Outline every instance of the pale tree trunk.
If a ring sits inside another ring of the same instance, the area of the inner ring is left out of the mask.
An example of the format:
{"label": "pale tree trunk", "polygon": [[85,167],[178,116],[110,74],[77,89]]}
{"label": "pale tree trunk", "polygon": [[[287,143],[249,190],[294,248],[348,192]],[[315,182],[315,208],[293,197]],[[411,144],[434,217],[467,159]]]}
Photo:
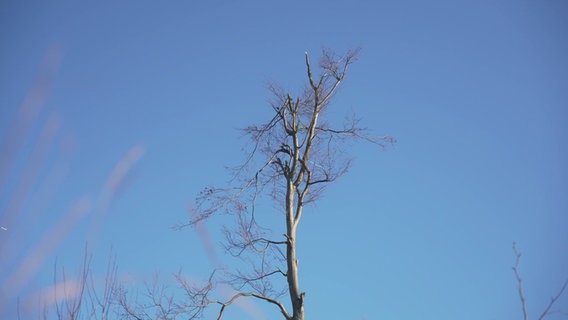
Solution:
{"label": "pale tree trunk", "polygon": [[296,233],[297,225],[294,213],[295,212],[294,208],[295,200],[294,202],[295,188],[292,182],[288,180],[286,206],[287,230],[287,280],[289,289],[289,293],[293,310],[292,320],[304,320],[304,300],[303,302],[304,295],[300,290],[298,274],[298,262],[296,254]]}

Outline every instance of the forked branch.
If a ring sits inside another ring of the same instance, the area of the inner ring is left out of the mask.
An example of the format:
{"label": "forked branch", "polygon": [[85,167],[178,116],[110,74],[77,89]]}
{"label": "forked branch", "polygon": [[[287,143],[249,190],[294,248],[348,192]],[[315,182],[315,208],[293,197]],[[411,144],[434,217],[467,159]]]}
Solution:
{"label": "forked branch", "polygon": [[568,285],[568,278],[564,283],[561,288],[555,296],[551,298],[550,302],[549,303],[540,316],[539,319],[540,320],[544,319],[546,315],[547,315],[553,312],[550,311],[555,302],[561,297],[564,291]]}
{"label": "forked branch", "polygon": [[[523,319],[528,320],[527,306],[526,299],[523,287],[523,282],[518,270],[520,259],[522,254],[518,250],[514,241],[513,246],[513,250],[515,254],[516,258],[515,264],[512,268],[514,272],[517,281],[519,297],[520,297],[521,305],[523,313]],[[560,289],[555,296],[553,296],[537,320],[543,320],[547,316],[553,313],[551,310],[553,306],[563,294],[565,290],[568,285],[568,278],[563,284]]]}

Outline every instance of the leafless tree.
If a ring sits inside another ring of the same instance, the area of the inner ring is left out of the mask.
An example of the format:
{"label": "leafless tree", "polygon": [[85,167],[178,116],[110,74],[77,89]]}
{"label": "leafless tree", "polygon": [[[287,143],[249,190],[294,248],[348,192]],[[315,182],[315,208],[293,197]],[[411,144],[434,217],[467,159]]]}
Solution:
{"label": "leafless tree", "polygon": [[88,298],[87,302],[89,305],[88,309],[89,311],[89,319],[99,319],[103,320],[113,318],[108,315],[115,315],[118,309],[116,303],[117,295],[119,288],[119,280],[117,274],[118,269],[117,265],[116,258],[111,252],[106,271],[102,287],[98,286],[92,272],[89,272],[89,276],[90,284],[88,284]]}
{"label": "leafless tree", "polygon": [[[217,319],[222,319],[226,309],[241,298],[250,297],[266,302],[274,306],[286,320],[304,320],[304,293],[301,288],[297,252],[297,232],[305,207],[319,198],[326,187],[347,172],[351,164],[350,158],[344,154],[344,146],[356,140],[363,140],[382,147],[395,141],[390,136],[370,136],[365,129],[360,127],[358,119],[350,117],[342,127],[333,127],[325,120],[325,116],[338,89],[345,79],[349,66],[357,60],[358,50],[351,50],[341,57],[328,50],[324,50],[319,65],[320,74],[316,75],[306,52],[305,59],[307,78],[306,85],[300,94],[295,96],[275,85],[268,87],[274,96],[270,104],[275,115],[264,124],[247,126],[243,131],[251,140],[250,149],[243,164],[233,169],[229,185],[223,188],[207,187],[197,197],[188,222],[180,224],[176,227],[196,226],[217,213],[226,213],[235,218],[235,223],[224,228],[226,250],[232,255],[240,259],[242,268],[235,270],[215,270],[205,284],[197,285],[178,274],[177,281],[184,293],[184,300],[176,301],[161,288],[150,286],[147,295],[151,301],[142,305],[131,304],[125,297],[122,302],[126,316],[135,319],[173,319],[182,314],[187,318],[203,318],[205,308],[217,306]],[[281,228],[276,230],[263,227],[256,203],[264,196],[268,196],[282,212]],[[219,297],[215,290],[219,284],[231,287],[235,292],[229,297]],[[158,310],[158,314],[151,315],[148,310]]]}
{"label": "leafless tree", "polygon": [[129,292],[125,285],[121,285],[115,298],[117,303],[121,308],[119,315],[121,319],[135,319],[139,320],[146,319],[167,320],[172,319],[176,319],[181,315],[188,315],[189,311],[185,298],[176,299],[174,291],[165,284],[160,284],[157,272],[150,283],[146,283],[144,292],[140,293],[139,291]]}
{"label": "leafless tree", "polygon": [[56,262],[54,266],[54,271],[53,286],[48,290],[43,293],[40,302],[43,306],[37,309],[43,311],[39,318],[46,319],[50,318],[51,311],[55,313],[55,318],[63,320],[92,319],[103,320],[114,318],[118,311],[118,299],[117,292],[119,283],[117,277],[117,269],[116,258],[111,254],[108,261],[106,273],[103,279],[96,279],[91,272],[92,255],[89,254],[86,246],[83,259],[78,276],[69,279],[64,267],[59,270]]}
{"label": "leafless tree", "polygon": [[88,267],[90,263],[90,258],[85,251],[83,263],[77,281],[69,283],[65,272],[65,268],[61,268],[61,279],[58,279],[57,270],[57,264],[55,264],[54,271],[54,276],[53,297],[55,300],[55,310],[58,319],[78,319],[80,314],[84,295],[87,287],[88,273]]}
{"label": "leafless tree", "polygon": [[[520,259],[522,254],[518,250],[515,243],[513,243],[513,250],[516,257],[515,264],[512,268],[514,272],[517,281],[519,297],[520,298],[523,315],[523,320],[528,320],[527,306],[526,299],[523,287],[523,282],[518,270]],[[553,313],[552,308],[561,296],[568,285],[568,279],[566,279],[561,287],[557,293],[550,300],[548,304],[544,309],[537,320],[543,320],[549,315]]]}

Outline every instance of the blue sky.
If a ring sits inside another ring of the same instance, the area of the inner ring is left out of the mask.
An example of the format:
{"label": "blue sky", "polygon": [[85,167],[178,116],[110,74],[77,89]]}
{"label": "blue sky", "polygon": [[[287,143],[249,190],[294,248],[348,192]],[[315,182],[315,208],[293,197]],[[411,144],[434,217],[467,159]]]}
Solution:
{"label": "blue sky", "polygon": [[[171,231],[171,226],[185,219],[194,197],[204,185],[225,183],[228,176],[223,166],[239,164],[244,158],[241,149],[247,143],[236,129],[271,117],[266,83],[273,80],[295,93],[305,81],[304,50],[315,60],[323,46],[341,52],[357,46],[363,50],[329,112],[330,121],[337,123],[355,111],[373,133],[394,135],[399,143],[382,151],[365,144],[349,149],[356,161],[348,174],[328,189],[325,197],[305,214],[299,233],[301,285],[306,294],[306,317],[324,319],[517,319],[522,317],[513,271],[513,240],[523,253],[521,266],[530,317],[537,317],[568,276],[568,150],[566,142],[568,135],[568,4],[562,1],[233,1],[100,1],[92,4],[69,1],[5,1],[0,4],[0,131],[0,226],[0,280],[5,284],[3,314],[11,317],[18,295],[22,304],[53,284],[54,261],[74,275],[88,240],[96,278],[104,275],[110,249],[117,255],[120,276],[134,286],[140,286],[158,271],[163,282],[175,286],[170,274],[179,270],[193,279],[204,279],[215,264],[196,230]],[[254,315],[238,307],[227,318],[275,319],[278,313],[260,302]],[[220,241],[216,219],[206,226],[213,242]],[[264,206],[267,220],[273,223],[280,217],[267,202]],[[555,305],[568,313],[568,295]],[[219,247],[215,253],[224,264],[231,264]],[[26,312],[35,313],[32,302]],[[548,319],[562,319],[556,313]]]}

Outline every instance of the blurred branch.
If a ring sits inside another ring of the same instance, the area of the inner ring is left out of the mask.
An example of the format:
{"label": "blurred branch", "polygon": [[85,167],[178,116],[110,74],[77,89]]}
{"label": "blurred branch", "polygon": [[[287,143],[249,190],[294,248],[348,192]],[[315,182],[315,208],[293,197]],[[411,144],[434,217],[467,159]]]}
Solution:
{"label": "blurred branch", "polygon": [[[521,302],[521,305],[523,313],[523,319],[528,320],[527,306],[526,299],[523,287],[523,282],[518,270],[520,260],[522,253],[518,251],[517,247],[514,241],[512,247],[516,257],[515,264],[512,268],[514,272],[517,281],[518,287],[518,291]],[[543,320],[547,316],[555,312],[551,311],[553,306],[563,294],[565,290],[568,285],[568,279],[566,279],[558,292],[552,298],[539,317],[538,320]],[[562,311],[556,311],[561,312]]]}
{"label": "blurred branch", "polygon": [[568,285],[568,278],[564,283],[561,288],[554,297],[552,297],[549,303],[539,318],[539,320],[541,320],[545,318],[545,316],[551,313],[550,310],[554,304],[561,296]]}
{"label": "blurred branch", "polygon": [[525,294],[524,296],[523,287],[523,283],[518,271],[519,261],[520,263],[521,253],[517,251],[516,244],[514,241],[513,245],[513,249],[516,257],[515,266],[514,264],[513,269],[514,273],[517,280],[519,297],[520,297],[522,310],[523,312],[523,318],[524,320],[528,320],[528,316],[527,312]]}

